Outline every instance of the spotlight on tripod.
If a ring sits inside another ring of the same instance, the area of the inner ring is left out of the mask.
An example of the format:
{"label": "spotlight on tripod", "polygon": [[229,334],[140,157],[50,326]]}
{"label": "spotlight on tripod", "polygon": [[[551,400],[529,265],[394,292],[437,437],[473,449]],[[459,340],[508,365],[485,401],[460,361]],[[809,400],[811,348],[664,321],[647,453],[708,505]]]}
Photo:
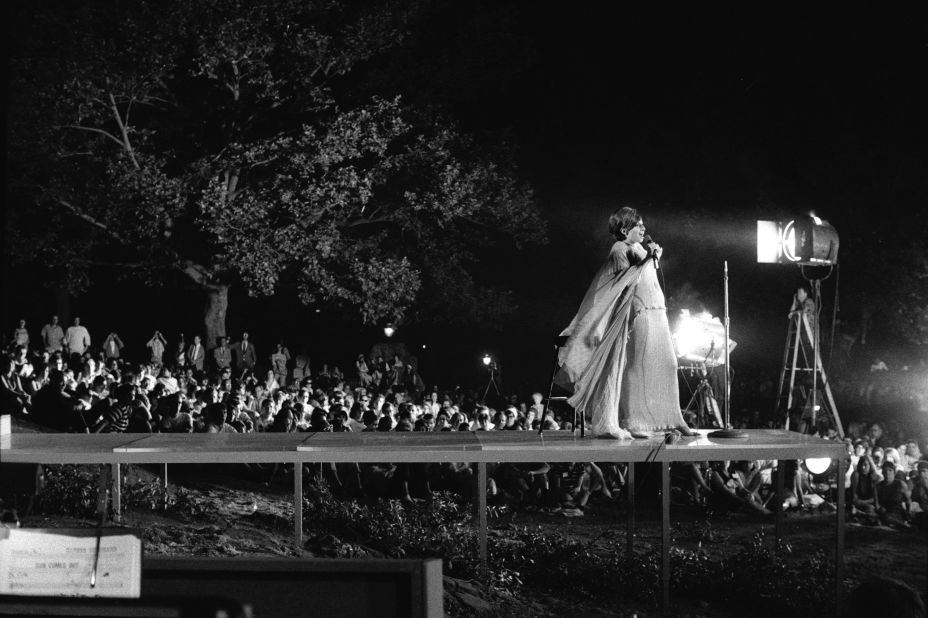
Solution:
{"label": "spotlight on tripod", "polygon": [[495,359],[488,353],[481,358],[483,364],[489,372],[489,378],[483,397],[485,402],[491,387],[493,388],[499,398],[501,394],[496,380],[496,376],[499,372],[499,365]]}

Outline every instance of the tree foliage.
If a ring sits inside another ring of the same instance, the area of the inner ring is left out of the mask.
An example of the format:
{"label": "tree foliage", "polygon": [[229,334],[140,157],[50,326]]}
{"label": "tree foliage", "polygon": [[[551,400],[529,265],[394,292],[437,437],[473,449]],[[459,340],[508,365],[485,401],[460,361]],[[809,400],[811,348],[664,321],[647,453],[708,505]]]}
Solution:
{"label": "tree foliage", "polygon": [[131,266],[133,274],[158,281],[170,271],[181,273],[205,289],[244,285],[252,296],[294,290],[305,303],[327,303],[355,311],[363,321],[477,317],[471,309],[482,290],[470,274],[481,247],[496,243],[544,241],[544,230],[528,187],[517,180],[513,156],[504,143],[486,149],[467,136],[441,111],[407,106],[401,97],[358,96],[351,77],[371,59],[388,53],[402,41],[418,8],[417,4],[287,0],[133,2],[21,5],[14,12],[17,37],[12,65],[11,150],[13,157],[15,258],[49,264],[77,289],[101,265]]}

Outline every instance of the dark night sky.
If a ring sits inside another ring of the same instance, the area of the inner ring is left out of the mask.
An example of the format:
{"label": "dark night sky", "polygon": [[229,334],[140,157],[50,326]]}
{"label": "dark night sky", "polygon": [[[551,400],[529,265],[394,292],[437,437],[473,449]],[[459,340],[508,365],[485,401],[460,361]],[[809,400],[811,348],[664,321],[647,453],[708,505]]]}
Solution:
{"label": "dark night sky", "polygon": [[[506,373],[525,389],[547,386],[552,338],[568,323],[587,285],[611,243],[605,219],[621,200],[639,206],[654,238],[665,246],[664,289],[671,299],[689,285],[712,314],[722,314],[722,264],[729,260],[732,336],[740,345],[732,360],[777,369],[782,352],[790,294],[803,279],[797,267],[755,263],[755,219],[783,217],[812,209],[835,225],[841,237],[842,270],[823,284],[827,312],[832,310],[835,283],[853,288],[854,256],[876,226],[881,241],[920,237],[925,232],[905,223],[905,209],[925,205],[928,164],[925,115],[928,36],[914,17],[900,13],[822,15],[800,14],[679,14],[669,8],[649,14],[602,11],[598,2],[577,6],[514,2],[457,3],[414,41],[402,61],[412,66],[407,100],[445,105],[469,130],[492,137],[507,129],[516,148],[524,178],[534,186],[539,206],[550,223],[549,244],[520,253],[500,251],[487,266],[496,281],[512,290],[520,310],[502,332],[405,330],[410,345],[437,368],[439,356],[476,372],[469,359],[486,350],[499,354]],[[246,325],[266,340],[283,334],[320,340],[325,317],[295,329],[264,324],[259,317],[271,307],[288,315],[301,315],[297,304],[288,300],[257,301],[237,297],[228,317],[233,334]],[[109,305],[99,315],[126,328],[157,328],[147,307],[131,319]],[[165,330],[195,328],[200,302],[190,302],[188,318],[174,315]],[[376,339],[375,330],[356,331],[341,339],[362,347]],[[431,381],[468,381],[456,368],[436,372]],[[15,310],[6,302],[4,328],[11,331]],[[855,311],[853,299],[839,297],[842,313]],[[31,321],[37,332],[46,312],[36,309]],[[78,298],[76,310],[96,304]]]}

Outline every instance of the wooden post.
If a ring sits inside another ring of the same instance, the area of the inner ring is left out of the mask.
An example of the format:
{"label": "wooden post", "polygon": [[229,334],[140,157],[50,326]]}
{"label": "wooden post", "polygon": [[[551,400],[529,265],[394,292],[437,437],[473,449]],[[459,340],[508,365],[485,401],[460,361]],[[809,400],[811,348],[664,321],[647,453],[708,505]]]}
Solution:
{"label": "wooden post", "polygon": [[168,464],[164,462],[163,473],[163,488],[164,492],[163,501],[163,510],[167,511],[168,507]]}
{"label": "wooden post", "polygon": [[294,487],[294,534],[296,549],[301,551],[302,547],[302,532],[303,528],[302,513],[302,500],[303,496],[302,483],[302,462],[296,461],[293,463]]}
{"label": "wooden post", "polygon": [[114,520],[118,522],[121,521],[121,469],[120,464],[116,463],[117,464],[111,464],[112,474],[111,480]]}
{"label": "wooden post", "polygon": [[775,480],[775,498],[776,502],[774,511],[775,513],[775,535],[776,549],[778,550],[783,538],[784,512],[784,482],[785,472],[782,460],[777,460],[777,466],[774,470]]}
{"label": "wooden post", "polygon": [[627,564],[629,569],[633,568],[634,556],[634,538],[636,530],[635,507],[635,462],[629,462],[627,468],[626,480],[627,500]]}
{"label": "wooden post", "polygon": [[671,465],[667,462],[660,462],[661,472],[661,501],[662,509],[661,528],[662,600],[662,607],[665,612],[669,609],[671,569],[670,558],[670,475],[669,470]]}
{"label": "wooden post", "polygon": [[846,462],[844,458],[838,458],[837,465],[836,530],[835,563],[835,582],[836,588],[835,595],[836,615],[841,617],[843,609],[843,571],[845,531],[845,493],[844,480],[846,469]]}
{"label": "wooden post", "polygon": [[477,512],[478,540],[481,580],[486,583],[489,575],[488,562],[487,527],[487,503],[486,499],[487,481],[487,471],[486,462],[477,462],[477,468],[475,494],[475,501]]}

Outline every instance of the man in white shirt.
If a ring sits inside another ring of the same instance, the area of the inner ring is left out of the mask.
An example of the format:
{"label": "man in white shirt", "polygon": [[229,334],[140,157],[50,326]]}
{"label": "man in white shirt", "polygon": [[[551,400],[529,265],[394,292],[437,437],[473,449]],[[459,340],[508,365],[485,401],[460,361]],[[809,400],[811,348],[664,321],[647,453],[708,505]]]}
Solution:
{"label": "man in white shirt", "polygon": [[91,344],[91,340],[88,330],[80,324],[80,318],[75,316],[73,325],[69,327],[65,332],[63,343],[69,354],[77,354],[81,355],[88,349]]}

